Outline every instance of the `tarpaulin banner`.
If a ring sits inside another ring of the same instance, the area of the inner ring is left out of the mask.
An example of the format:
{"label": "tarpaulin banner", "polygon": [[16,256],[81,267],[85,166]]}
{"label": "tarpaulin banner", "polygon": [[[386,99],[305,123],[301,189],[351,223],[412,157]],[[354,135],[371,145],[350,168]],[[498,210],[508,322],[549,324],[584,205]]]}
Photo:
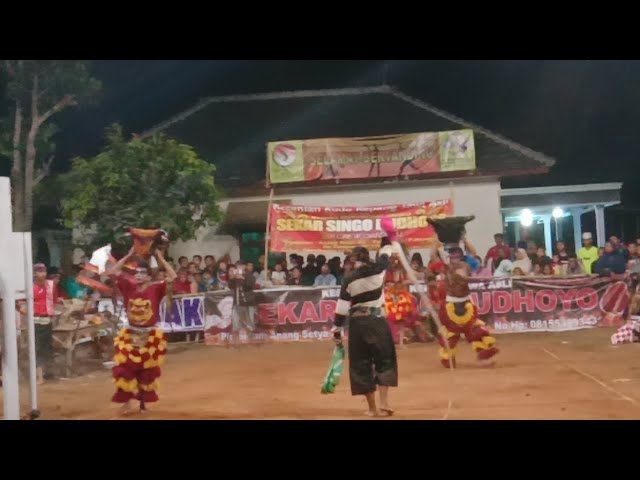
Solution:
{"label": "tarpaulin banner", "polygon": [[610,327],[623,325],[630,301],[629,284],[625,281],[587,276],[581,277],[534,277],[487,279],[474,279],[470,284],[472,300],[478,309],[479,316],[497,333],[527,332],[534,331],[564,331],[603,326]]}
{"label": "tarpaulin banner", "polygon": [[[597,327],[616,327],[624,324],[630,300],[629,286],[626,281],[587,276],[581,277],[539,277],[472,279],[470,285],[472,299],[477,306],[480,318],[496,333],[563,331]],[[329,340],[340,287],[287,287],[255,291],[255,306],[250,309],[254,329],[240,328],[238,339],[239,343],[254,343]],[[222,345],[231,340],[233,313],[233,293],[228,290],[175,298],[171,316],[166,320],[166,309],[161,308],[162,328],[172,332],[205,330],[205,340],[208,345]],[[426,285],[411,285],[411,290],[418,300],[426,289]]]}
{"label": "tarpaulin banner", "polygon": [[373,137],[315,139],[270,142],[267,149],[268,155],[269,181],[274,184],[317,181],[398,177],[464,170],[472,170],[476,168],[473,130],[466,130],[381,136]]}
{"label": "tarpaulin banner", "polygon": [[270,227],[270,251],[276,252],[327,251],[341,251],[350,250],[357,246],[364,246],[372,250],[378,250],[383,233],[379,224],[384,215],[392,218],[400,237],[400,241],[409,248],[429,248],[436,237],[433,227],[428,224],[427,218],[451,216],[453,212],[453,203],[448,199],[416,204],[407,204],[367,207],[321,207],[272,204]]}

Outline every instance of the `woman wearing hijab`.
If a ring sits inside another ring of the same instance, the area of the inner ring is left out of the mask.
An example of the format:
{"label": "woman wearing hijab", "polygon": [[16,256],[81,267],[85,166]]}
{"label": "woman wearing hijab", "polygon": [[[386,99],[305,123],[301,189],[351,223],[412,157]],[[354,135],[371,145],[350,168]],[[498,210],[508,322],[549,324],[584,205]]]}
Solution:
{"label": "woman wearing hijab", "polygon": [[513,268],[520,268],[525,276],[530,274],[532,270],[532,263],[525,249],[519,248],[516,252],[516,259],[513,263]]}

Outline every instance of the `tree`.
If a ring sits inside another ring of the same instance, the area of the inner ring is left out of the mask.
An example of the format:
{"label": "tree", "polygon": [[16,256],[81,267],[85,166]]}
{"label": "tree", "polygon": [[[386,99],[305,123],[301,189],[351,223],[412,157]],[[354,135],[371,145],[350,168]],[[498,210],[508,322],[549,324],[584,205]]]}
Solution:
{"label": "tree", "polygon": [[4,60],[0,66],[0,71],[5,75],[7,96],[9,101],[8,114],[0,126],[0,153],[12,159],[11,173],[14,231],[29,231],[32,225],[33,213],[33,196],[35,188],[49,173],[54,157],[55,146],[52,140],[58,129],[50,120],[53,116],[69,107],[81,104],[88,104],[97,99],[102,84],[90,75],[87,62],[83,61],[53,60]]}
{"label": "tree", "polygon": [[107,129],[107,146],[100,154],[90,159],[74,158],[70,172],[59,177],[58,185],[63,189],[62,210],[63,221],[67,228],[84,227],[97,229],[90,246],[100,246],[110,242],[118,244],[126,226],[145,228],[164,228],[172,240],[189,240],[195,238],[197,230],[204,225],[220,220],[222,214],[217,204],[220,194],[214,183],[215,166],[200,158],[191,146],[180,143],[160,133],[144,140],[135,137],[130,141],[126,141],[119,126],[115,125]]}

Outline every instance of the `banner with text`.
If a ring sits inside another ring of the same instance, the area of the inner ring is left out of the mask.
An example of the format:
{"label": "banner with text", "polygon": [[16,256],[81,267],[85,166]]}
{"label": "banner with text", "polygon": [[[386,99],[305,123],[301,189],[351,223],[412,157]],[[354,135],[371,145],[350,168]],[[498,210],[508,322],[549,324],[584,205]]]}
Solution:
{"label": "banner with text", "polygon": [[[516,278],[485,279],[473,278],[470,284],[472,299],[477,306],[480,318],[496,333],[544,331],[562,331],[596,327],[616,327],[623,324],[630,299],[628,282],[596,277],[523,277]],[[255,327],[252,333],[243,327],[239,333],[239,342],[254,343],[323,340],[332,338],[330,333],[340,289],[335,287],[289,287],[255,291],[255,306],[250,310]],[[205,340],[208,345],[222,345],[231,340],[233,311],[233,294],[229,290],[175,298],[172,312],[168,319],[166,309],[161,309],[162,322],[160,326],[170,332],[205,330]],[[410,288],[419,301],[426,285],[415,285]]]}
{"label": "banner with text", "polygon": [[465,170],[472,170],[476,168],[473,130],[464,130],[370,137],[314,139],[270,142],[267,149],[270,182],[274,184],[298,182],[396,177]]}
{"label": "banner with text", "polygon": [[478,309],[479,316],[497,333],[504,333],[538,331],[562,331],[603,326],[611,327],[622,325],[630,301],[629,286],[627,282],[591,276],[581,277],[532,277],[489,279],[474,278],[470,285],[472,300]]}
{"label": "banner with text", "polygon": [[372,250],[378,250],[383,233],[380,227],[380,222],[383,216],[389,216],[393,219],[401,240],[409,248],[428,248],[436,237],[434,230],[427,222],[427,218],[451,216],[453,212],[453,204],[449,199],[416,204],[392,205],[368,207],[316,207],[273,204],[271,209],[270,234],[270,250],[274,252],[331,251],[346,251],[358,246],[364,246]]}

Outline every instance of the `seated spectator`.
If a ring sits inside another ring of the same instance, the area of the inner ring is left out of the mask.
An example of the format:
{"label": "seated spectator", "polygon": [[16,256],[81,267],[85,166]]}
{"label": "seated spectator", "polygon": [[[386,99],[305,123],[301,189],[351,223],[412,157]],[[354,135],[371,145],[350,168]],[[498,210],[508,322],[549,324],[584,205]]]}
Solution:
{"label": "seated spectator", "polygon": [[269,267],[266,271],[263,269],[258,276],[256,280],[256,285],[260,288],[268,288],[273,287],[272,276],[272,271]]}
{"label": "seated spectator", "polygon": [[533,266],[532,275],[534,276],[538,276],[542,275],[542,268],[540,264],[539,263],[535,263]]}
{"label": "seated spectator", "polygon": [[524,276],[529,275],[532,271],[532,263],[527,253],[523,248],[516,249],[515,260],[513,263],[513,269],[518,268],[522,270]]}
{"label": "seated spectator", "polygon": [[181,256],[178,260],[178,265],[179,269],[182,268],[187,269],[189,264],[188,258],[185,256]]}
{"label": "seated spectator", "polygon": [[537,262],[540,263],[542,267],[547,264],[551,264],[552,263],[552,259],[546,254],[546,249],[543,247],[539,247],[537,250]]}
{"label": "seated spectator", "polygon": [[76,278],[78,274],[82,274],[82,267],[74,264],[72,271],[73,274],[66,279],[64,283],[63,288],[66,292],[69,297],[73,299],[86,299],[89,294],[88,288],[84,286],[77,282]]}
{"label": "seated spectator", "polygon": [[325,263],[321,268],[321,273],[315,278],[313,286],[335,286],[337,283],[336,277],[330,273],[329,265]]}
{"label": "seated spectator", "polygon": [[560,255],[555,254],[552,258],[552,268],[554,272],[555,275],[565,275],[567,264],[563,264],[559,256]]}
{"label": "seated spectator", "polygon": [[[482,261],[481,257],[477,256],[473,258],[475,258],[481,266],[480,268],[472,272],[472,277],[480,277],[485,278],[493,276],[492,268],[493,264],[493,260],[489,259],[488,265],[484,266],[482,265]],[[424,272],[423,275],[424,278]]]}
{"label": "seated spectator", "polygon": [[612,274],[623,274],[626,270],[626,261],[624,256],[615,247],[611,242],[606,242],[603,256],[596,261],[594,265],[594,273],[595,273],[601,276],[609,276]]}
{"label": "seated spectator", "polygon": [[512,276],[517,277],[525,276],[525,274],[523,270],[519,267],[515,267],[512,271]]}
{"label": "seated spectator", "polygon": [[575,256],[571,256],[573,257],[570,257],[568,262],[566,271],[566,275],[580,275],[584,274],[584,272],[581,264]]}
{"label": "seated spectator", "polygon": [[513,262],[504,258],[498,257],[497,264],[494,274],[495,277],[503,277],[511,275],[513,270]]}
{"label": "seated spectator", "polygon": [[153,281],[156,282],[161,282],[165,280],[166,278],[166,271],[163,269],[159,269],[154,273],[153,277]]}
{"label": "seated spectator", "polygon": [[196,270],[200,270],[202,263],[202,257],[199,255],[194,255],[192,258],[192,263],[195,265],[196,269]]}
{"label": "seated spectator", "polygon": [[197,285],[197,289],[198,293],[204,293],[208,291],[209,289],[209,284],[204,280],[204,276],[202,271],[198,271],[194,276],[194,280]]}
{"label": "seated spectator", "polygon": [[553,267],[551,263],[544,263],[542,269],[542,275],[545,276],[552,276],[554,275],[554,271]]}
{"label": "seated spectator", "polygon": [[287,282],[287,285],[292,286],[304,286],[304,284],[302,278],[302,271],[300,267],[297,266],[290,270],[290,277]]}
{"label": "seated spectator", "polygon": [[180,269],[178,272],[178,276],[176,280],[173,284],[173,294],[194,294],[198,292],[198,285],[194,282],[189,280],[189,275],[186,269]]}
{"label": "seated spectator", "polygon": [[210,269],[206,269],[203,273],[203,281],[206,285],[207,291],[215,290],[217,286],[216,283],[216,278],[212,273]]}
{"label": "seated spectator", "polygon": [[271,274],[271,281],[274,286],[281,286],[287,284],[287,275],[283,268],[282,263],[276,263],[275,267],[275,271]]}

